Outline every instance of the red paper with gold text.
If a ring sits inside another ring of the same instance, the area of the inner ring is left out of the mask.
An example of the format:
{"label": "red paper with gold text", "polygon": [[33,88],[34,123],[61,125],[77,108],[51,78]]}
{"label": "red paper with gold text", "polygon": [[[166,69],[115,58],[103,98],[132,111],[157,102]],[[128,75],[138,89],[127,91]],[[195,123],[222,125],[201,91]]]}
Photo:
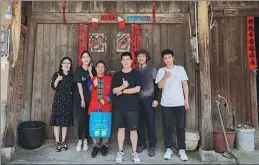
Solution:
{"label": "red paper with gold text", "polygon": [[137,65],[135,55],[134,53],[139,50],[140,50],[140,25],[134,24],[132,24],[131,27],[131,43],[132,59],[132,68],[135,68]]}
{"label": "red paper with gold text", "polygon": [[85,51],[88,51],[88,25],[84,24],[80,24],[79,27],[78,45],[78,66],[81,66],[82,64],[81,57],[81,53]]}
{"label": "red paper with gold text", "polygon": [[247,47],[247,58],[248,66],[248,70],[253,70],[257,68],[257,61],[256,54],[255,37],[254,20],[254,16],[248,16],[246,19],[247,30],[246,28],[247,35],[247,43],[246,41]]}

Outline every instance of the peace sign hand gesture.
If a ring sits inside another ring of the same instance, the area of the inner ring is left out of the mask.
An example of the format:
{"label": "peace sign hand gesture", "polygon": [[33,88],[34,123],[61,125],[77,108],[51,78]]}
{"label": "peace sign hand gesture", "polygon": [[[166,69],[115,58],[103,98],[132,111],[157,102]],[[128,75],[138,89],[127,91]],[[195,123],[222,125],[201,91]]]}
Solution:
{"label": "peace sign hand gesture", "polygon": [[92,72],[93,63],[92,62],[89,64],[88,71],[91,72]]}

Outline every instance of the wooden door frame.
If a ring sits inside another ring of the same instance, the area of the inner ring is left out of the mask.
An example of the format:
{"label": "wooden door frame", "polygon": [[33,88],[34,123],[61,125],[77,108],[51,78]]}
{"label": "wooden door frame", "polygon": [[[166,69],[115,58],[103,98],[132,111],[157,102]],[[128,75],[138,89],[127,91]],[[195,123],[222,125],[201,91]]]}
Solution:
{"label": "wooden door frame", "polygon": [[[171,13],[169,14],[156,14],[156,23],[158,24],[162,23],[166,24],[171,23],[169,24],[180,23],[184,23],[188,22],[189,17],[189,13]],[[46,23],[63,24],[63,19],[62,13],[38,13],[38,12],[32,14],[32,19],[37,23]],[[66,13],[66,23],[87,23],[92,23],[92,18],[100,18],[102,13]],[[117,15],[123,18],[127,18],[129,16],[148,16],[152,18],[152,14],[119,14]],[[131,23],[144,24],[153,23],[151,18],[151,20],[143,21],[136,21],[126,20],[126,23],[133,24]],[[118,23],[118,21],[101,21],[98,23]]]}

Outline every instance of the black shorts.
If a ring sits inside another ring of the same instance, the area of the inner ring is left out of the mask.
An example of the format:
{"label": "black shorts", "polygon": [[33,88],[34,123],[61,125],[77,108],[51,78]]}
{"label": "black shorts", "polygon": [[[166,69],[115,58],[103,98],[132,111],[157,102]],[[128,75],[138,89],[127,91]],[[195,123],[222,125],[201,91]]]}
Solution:
{"label": "black shorts", "polygon": [[114,112],[114,124],[116,128],[116,129],[121,128],[127,128],[131,131],[137,130],[138,129],[139,119],[139,110],[133,110],[129,111],[121,110],[117,110],[115,111]]}

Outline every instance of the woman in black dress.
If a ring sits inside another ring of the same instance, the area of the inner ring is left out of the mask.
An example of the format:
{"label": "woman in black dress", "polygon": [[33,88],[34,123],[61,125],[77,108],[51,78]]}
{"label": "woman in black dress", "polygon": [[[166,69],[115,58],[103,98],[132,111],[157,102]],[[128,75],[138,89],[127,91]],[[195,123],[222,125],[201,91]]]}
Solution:
{"label": "woman in black dress", "polygon": [[90,99],[90,92],[88,89],[87,84],[88,86],[88,81],[92,79],[92,77],[96,75],[96,71],[94,70],[93,65],[91,62],[91,58],[90,53],[86,51],[81,54],[81,60],[83,64],[82,66],[78,66],[74,74],[74,81],[77,85],[75,97],[76,99],[77,108],[77,112],[79,117],[78,130],[78,142],[76,147],[76,151],[81,151],[83,145],[83,150],[86,151],[88,150],[88,142],[87,140],[89,136],[89,119],[88,110]]}
{"label": "woman in black dress", "polygon": [[[73,77],[72,64],[72,60],[68,57],[64,57],[61,61],[59,67],[59,71],[54,73],[51,84],[51,88],[56,91],[52,107],[52,112],[50,120],[50,125],[54,126],[54,134],[56,142],[55,147],[55,149],[58,153],[62,150],[67,150],[68,148],[66,143],[65,142],[67,131],[67,127],[70,127],[74,125],[73,116],[72,102],[73,96],[72,94],[73,90]],[[62,140],[61,143],[59,137],[60,135],[60,128],[62,128]]]}

